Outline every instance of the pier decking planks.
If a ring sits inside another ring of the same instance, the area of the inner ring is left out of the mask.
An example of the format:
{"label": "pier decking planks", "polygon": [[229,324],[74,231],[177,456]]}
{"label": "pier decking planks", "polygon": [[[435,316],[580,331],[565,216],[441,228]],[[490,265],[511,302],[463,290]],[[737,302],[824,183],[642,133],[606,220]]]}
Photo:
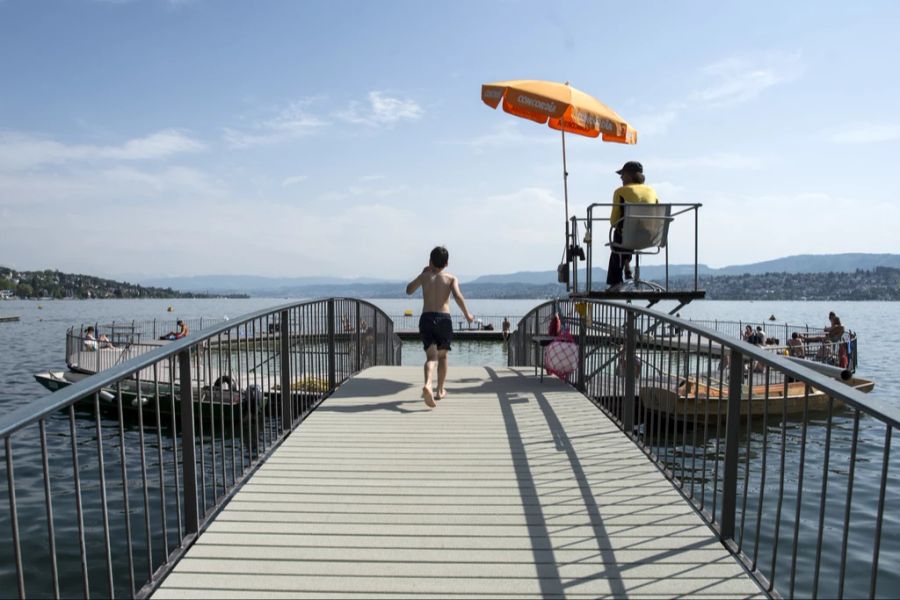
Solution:
{"label": "pier decking planks", "polygon": [[380,367],[368,369],[344,385],[301,425],[235,496],[156,591],[154,598],[233,597],[343,598],[382,595],[389,597],[625,597],[749,597],[763,594],[680,495],[639,450],[581,394],[552,377],[540,384],[530,369],[451,367],[447,397],[432,411],[419,398],[422,367]]}

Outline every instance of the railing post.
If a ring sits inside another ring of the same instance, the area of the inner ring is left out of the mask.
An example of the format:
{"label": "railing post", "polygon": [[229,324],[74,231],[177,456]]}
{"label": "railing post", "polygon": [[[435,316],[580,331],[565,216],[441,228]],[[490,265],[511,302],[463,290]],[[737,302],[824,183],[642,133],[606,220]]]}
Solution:
{"label": "railing post", "polygon": [[334,391],[336,384],[336,359],[335,336],[335,311],[334,298],[327,299],[327,322],[328,344],[328,383],[330,392]]}
{"label": "railing post", "polygon": [[361,355],[361,350],[362,334],[360,325],[361,321],[361,310],[359,301],[356,301],[356,327],[355,325],[356,333],[356,370],[357,372],[362,370]]}
{"label": "railing post", "polygon": [[722,541],[734,538],[737,497],[739,435],[740,429],[740,405],[742,392],[743,374],[743,355],[736,349],[732,348],[730,352],[728,401],[726,417],[725,440],[725,457],[723,467],[723,488],[720,536]]}
{"label": "railing post", "polygon": [[634,313],[630,311],[626,311],[625,334],[625,342],[624,346],[625,356],[625,375],[623,409],[622,422],[625,433],[630,436],[633,434],[634,426],[634,414],[635,380],[634,375],[636,368],[636,361],[635,357],[636,347],[636,338],[635,317]]}
{"label": "railing post", "polygon": [[373,353],[372,366],[378,365],[378,315],[377,311],[373,313],[373,335],[372,340],[373,350],[372,348]]}
{"label": "railing post", "polygon": [[181,428],[181,443],[183,464],[182,469],[184,497],[184,504],[185,532],[189,534],[196,534],[199,530],[199,520],[196,463],[196,446],[190,350],[184,350],[178,354],[179,369]]}
{"label": "railing post", "polygon": [[[585,394],[586,388],[586,352],[585,348],[586,340],[586,319],[584,315],[580,315],[579,324],[580,328],[579,335],[578,358],[579,371],[578,378],[578,390]],[[588,310],[587,304],[584,310]]]}
{"label": "railing post", "polygon": [[282,412],[282,427],[283,431],[288,431],[291,429],[292,421],[291,399],[292,395],[290,369],[290,335],[289,310],[282,310],[280,314],[279,328],[280,348],[280,381]]}

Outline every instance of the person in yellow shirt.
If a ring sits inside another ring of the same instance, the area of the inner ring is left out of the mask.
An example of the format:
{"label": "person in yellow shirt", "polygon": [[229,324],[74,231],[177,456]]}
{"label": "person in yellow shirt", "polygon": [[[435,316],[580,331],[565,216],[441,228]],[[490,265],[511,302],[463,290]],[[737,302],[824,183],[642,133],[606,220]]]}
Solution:
{"label": "person in yellow shirt", "polygon": [[[611,225],[614,229],[613,236],[613,244],[622,242],[622,220],[624,213],[623,208],[624,204],[633,203],[659,203],[656,193],[651,186],[645,184],[642,163],[635,161],[628,161],[617,173],[620,177],[623,185],[615,190],[613,197],[613,206],[610,217]],[[631,254],[611,252],[607,274],[608,291],[620,291],[632,278],[632,272],[630,266]]]}

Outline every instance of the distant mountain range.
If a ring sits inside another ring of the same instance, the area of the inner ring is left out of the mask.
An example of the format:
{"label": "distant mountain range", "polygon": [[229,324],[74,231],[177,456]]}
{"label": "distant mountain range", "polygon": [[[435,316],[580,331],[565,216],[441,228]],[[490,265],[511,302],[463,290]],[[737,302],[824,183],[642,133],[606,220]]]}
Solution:
{"label": "distant mountain range", "polygon": [[[307,277],[265,277],[242,275],[207,275],[201,276],[145,279],[142,285],[212,294],[249,294],[254,296],[299,297],[316,297],[334,295],[379,298],[404,296],[405,281],[370,278]],[[798,255],[756,263],[713,268],[698,264],[698,274],[705,279],[718,276],[757,275],[768,273],[814,273],[870,271],[878,267],[900,268],[900,254],[845,253],[829,255]],[[556,272],[547,270],[485,275],[463,282],[470,297],[512,298],[535,293],[553,295],[557,293]],[[669,278],[693,276],[694,265],[669,265]],[[642,267],[642,278],[662,280],[665,276],[665,268],[657,265]],[[606,273],[605,269],[595,268],[593,272],[594,287],[605,282]]]}
{"label": "distant mountain range", "polygon": [[[807,273],[852,272],[858,270],[871,270],[877,267],[900,268],[900,254],[845,253],[830,255],[797,255],[756,263],[713,268],[703,264],[697,265],[698,275],[707,277],[750,274],[755,275],[769,273]],[[552,271],[533,271],[494,275],[484,275],[475,279],[470,283],[518,283],[543,284],[556,282],[556,270]],[[656,265],[642,267],[642,277],[646,279],[660,279],[665,277],[665,267]],[[669,277],[693,275],[694,265],[669,265]],[[597,281],[605,281],[606,269],[594,268],[592,272],[592,280]]]}
{"label": "distant mountain range", "polygon": [[351,290],[354,286],[383,285],[396,286],[401,282],[374,278],[347,278],[316,276],[300,277],[267,277],[247,275],[202,275],[198,276],[174,277],[161,277],[146,279],[140,283],[147,286],[164,287],[189,291],[201,291],[205,293],[246,293],[257,296],[268,296],[297,295],[295,291],[306,289],[345,287]]}

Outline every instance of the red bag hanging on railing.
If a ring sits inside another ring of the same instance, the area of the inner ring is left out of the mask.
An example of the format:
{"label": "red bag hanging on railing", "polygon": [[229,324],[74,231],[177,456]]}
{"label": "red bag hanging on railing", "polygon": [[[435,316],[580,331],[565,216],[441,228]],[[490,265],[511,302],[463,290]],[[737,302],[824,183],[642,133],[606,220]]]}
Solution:
{"label": "red bag hanging on railing", "polygon": [[566,328],[548,345],[544,352],[544,367],[547,372],[564,379],[577,370],[579,353],[578,346],[574,341],[567,328]]}

